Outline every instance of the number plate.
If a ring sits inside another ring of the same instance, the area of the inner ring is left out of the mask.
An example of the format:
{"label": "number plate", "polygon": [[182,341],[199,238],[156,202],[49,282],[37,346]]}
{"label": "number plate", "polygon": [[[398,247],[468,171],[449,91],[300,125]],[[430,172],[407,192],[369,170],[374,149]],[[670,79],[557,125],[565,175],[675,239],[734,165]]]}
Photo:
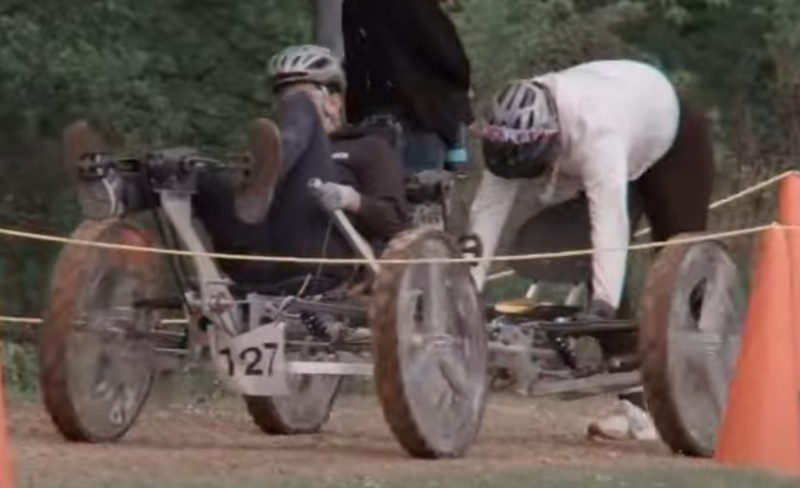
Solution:
{"label": "number plate", "polygon": [[284,334],[285,323],[279,322],[261,326],[249,332],[235,337],[230,337],[223,331],[217,328],[211,333],[214,364],[229,387],[241,394],[249,396],[280,396],[289,394],[286,379],[286,372]]}

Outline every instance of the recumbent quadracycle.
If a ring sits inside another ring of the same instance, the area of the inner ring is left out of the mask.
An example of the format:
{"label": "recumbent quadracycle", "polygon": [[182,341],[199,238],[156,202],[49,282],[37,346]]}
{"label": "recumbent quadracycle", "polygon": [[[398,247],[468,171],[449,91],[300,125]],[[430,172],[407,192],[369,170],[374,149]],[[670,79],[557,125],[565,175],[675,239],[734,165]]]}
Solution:
{"label": "recumbent quadracycle", "polygon": [[[411,456],[425,458],[462,456],[477,439],[492,381],[511,376],[526,394],[584,396],[623,390],[641,384],[660,435],[674,451],[693,456],[711,455],[738,347],[744,298],[735,264],[720,243],[713,241],[667,246],[649,269],[637,319],[585,323],[576,318],[585,305],[570,297],[563,303],[536,303],[532,297],[487,305],[474,286],[468,263],[451,259],[480,254],[480,243],[451,223],[455,173],[436,169],[409,176],[406,193],[415,215],[414,229],[394,237],[378,259],[343,212],[331,210],[331,217],[365,263],[367,292],[347,286],[321,291],[292,283],[238,284],[224,276],[193,218],[192,201],[199,173],[237,171],[236,167],[188,151],[168,149],[130,157],[85,153],[81,170],[101,181],[126,172],[144,172],[156,199],[157,234],[129,216],[82,222],[70,237],[96,245],[67,244],[60,253],[52,275],[48,306],[39,338],[42,389],[46,408],[62,435],[71,441],[104,442],[120,440],[135,422],[148,397],[158,371],[198,359],[206,343],[215,371],[234,392],[242,395],[251,418],[266,434],[279,435],[318,433],[328,420],[344,376],[372,376],[384,415],[396,439]],[[581,248],[587,239],[587,208],[572,203],[537,214],[520,230],[517,248],[526,253]],[[587,282],[587,259],[516,263],[514,271],[533,281]],[[183,311],[190,321],[177,333],[163,326],[161,315],[168,310]],[[165,294],[160,277],[168,264],[178,276],[179,293]],[[136,249],[163,245],[190,253],[167,256]],[[182,273],[181,258],[188,254],[192,273]]]}

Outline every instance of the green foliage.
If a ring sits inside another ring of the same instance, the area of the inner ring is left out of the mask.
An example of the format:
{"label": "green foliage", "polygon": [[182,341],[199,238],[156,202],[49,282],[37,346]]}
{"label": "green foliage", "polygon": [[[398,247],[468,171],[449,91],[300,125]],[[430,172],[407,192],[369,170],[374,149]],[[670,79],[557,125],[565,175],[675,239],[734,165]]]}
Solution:
{"label": "green foliage", "polygon": [[[289,0],[72,0],[42,0],[35,2],[4,2],[0,9],[0,172],[0,225],[66,234],[75,226],[78,216],[73,189],[65,185],[59,158],[60,133],[68,122],[80,117],[92,118],[104,129],[113,143],[132,149],[144,145],[195,145],[211,151],[239,150],[244,142],[246,123],[270,110],[271,100],[265,85],[265,67],[269,56],[285,45],[309,40],[310,24],[306,3]],[[0,246],[2,313],[38,314],[57,246],[5,239]]]}
{"label": "green foliage", "polygon": [[479,102],[484,101],[498,85],[510,79],[528,77],[548,71],[561,69],[588,59],[627,56],[635,56],[635,51],[625,44],[611,29],[623,20],[637,16],[641,10],[638,5],[620,1],[606,6],[597,1],[593,8],[582,8],[578,3],[567,0],[551,1],[508,0],[492,2],[477,0],[464,0],[464,12],[455,16],[472,62],[474,83]]}
{"label": "green foliage", "polygon": [[0,354],[2,354],[2,369],[4,394],[19,397],[31,397],[38,389],[38,363],[35,349],[28,345],[21,345],[3,341],[0,345]]}

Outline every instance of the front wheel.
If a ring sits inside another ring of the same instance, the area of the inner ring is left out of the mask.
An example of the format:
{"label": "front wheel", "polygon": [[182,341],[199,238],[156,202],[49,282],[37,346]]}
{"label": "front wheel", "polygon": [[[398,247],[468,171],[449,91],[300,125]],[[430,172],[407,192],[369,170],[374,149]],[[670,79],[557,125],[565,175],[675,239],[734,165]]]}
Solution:
{"label": "front wheel", "polygon": [[[453,263],[393,264],[384,263],[376,279],[368,315],[373,334],[373,348],[376,387],[386,420],[398,441],[413,456],[421,458],[457,457],[463,455],[477,437],[485,408],[488,389],[488,345],[483,308],[466,264]],[[453,258],[459,255],[458,247],[450,236],[438,230],[422,228],[400,235],[391,242],[384,255],[384,259],[435,258]]]}
{"label": "front wheel", "polygon": [[[739,348],[739,338],[742,330],[746,295],[735,264],[721,243],[713,241],[683,244],[670,244],[662,251],[648,273],[640,304],[639,349],[642,361],[642,379],[647,404],[661,437],[674,452],[688,456],[707,457],[713,455]],[[684,234],[672,240],[688,237]]]}
{"label": "front wheel", "polygon": [[[151,333],[159,321],[154,311],[135,307],[137,301],[152,297],[157,293],[158,259],[156,254],[130,250],[108,249],[68,243],[60,254],[52,276],[49,301],[39,339],[40,380],[45,406],[55,424],[65,438],[72,441],[95,442],[115,441],[124,436],[134,423],[150,392],[154,375],[155,344]],[[72,235],[73,239],[131,246],[152,246],[151,240],[143,230],[125,221],[85,221]]]}

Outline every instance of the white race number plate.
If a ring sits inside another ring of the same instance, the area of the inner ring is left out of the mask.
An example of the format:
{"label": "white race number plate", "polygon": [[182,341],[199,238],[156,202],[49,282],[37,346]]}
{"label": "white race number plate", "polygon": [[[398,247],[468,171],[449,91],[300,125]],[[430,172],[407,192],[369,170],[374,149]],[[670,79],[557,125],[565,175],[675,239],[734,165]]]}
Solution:
{"label": "white race number plate", "polygon": [[284,333],[285,323],[278,322],[261,326],[244,334],[230,338],[225,332],[218,329],[212,332],[212,347],[214,364],[228,385],[239,393],[249,396],[280,396],[289,394],[286,379],[286,371]]}

